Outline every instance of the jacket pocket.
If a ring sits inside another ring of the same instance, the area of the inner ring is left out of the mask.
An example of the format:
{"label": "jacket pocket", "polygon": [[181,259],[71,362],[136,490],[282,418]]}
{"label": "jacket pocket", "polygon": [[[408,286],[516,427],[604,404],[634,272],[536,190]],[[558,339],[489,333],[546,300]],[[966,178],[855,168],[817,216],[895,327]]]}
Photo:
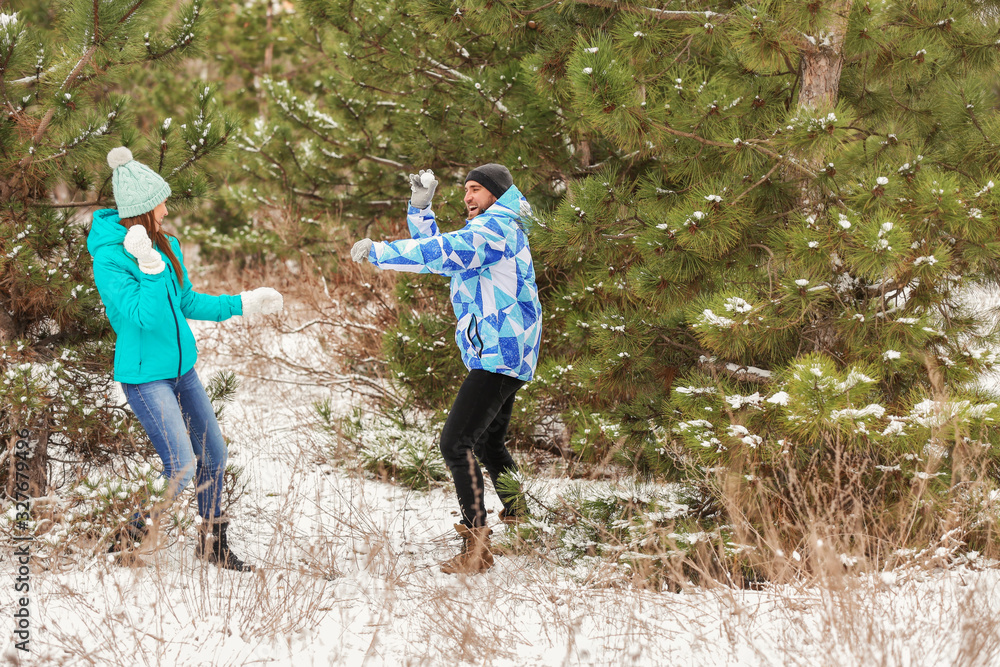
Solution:
{"label": "jacket pocket", "polygon": [[473,314],[466,329],[466,337],[472,349],[476,350],[477,355],[481,360],[484,347],[483,341],[478,329],[478,321],[475,315]]}
{"label": "jacket pocket", "polygon": [[115,343],[114,370],[116,375],[121,375],[134,378],[141,370],[142,332],[137,327],[127,329],[117,336]]}

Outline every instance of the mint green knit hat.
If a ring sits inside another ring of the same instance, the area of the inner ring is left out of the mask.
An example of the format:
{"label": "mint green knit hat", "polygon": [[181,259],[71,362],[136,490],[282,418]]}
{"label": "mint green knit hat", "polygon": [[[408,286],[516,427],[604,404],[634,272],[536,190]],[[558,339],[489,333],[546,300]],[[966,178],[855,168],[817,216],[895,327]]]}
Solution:
{"label": "mint green knit hat", "polygon": [[108,154],[107,161],[112,170],[112,185],[118,213],[121,218],[127,218],[151,211],[170,196],[171,192],[170,186],[162,177],[147,166],[133,159],[132,153],[128,148],[121,146],[111,150]]}

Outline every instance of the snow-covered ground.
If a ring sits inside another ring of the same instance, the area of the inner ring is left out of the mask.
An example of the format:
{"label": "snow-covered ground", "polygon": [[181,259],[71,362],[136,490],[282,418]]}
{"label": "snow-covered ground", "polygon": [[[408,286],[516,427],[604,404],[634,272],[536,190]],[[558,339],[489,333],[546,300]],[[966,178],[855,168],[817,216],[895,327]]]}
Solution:
{"label": "snow-covered ground", "polygon": [[[722,587],[669,594],[630,587],[589,587],[543,554],[499,557],[489,573],[470,577],[444,576],[436,567],[459,547],[451,529],[457,504],[447,484],[425,492],[412,491],[331,466],[326,438],[318,429],[314,401],[328,399],[337,410],[349,410],[351,397],[343,388],[311,386],[290,370],[247,365],[230,355],[247,336],[270,337],[268,322],[237,321],[198,325],[203,380],[220,368],[236,370],[244,380],[236,400],[226,408],[222,427],[232,442],[232,461],[245,467],[246,491],[235,508],[231,537],[237,553],[260,568],[252,575],[223,571],[194,559],[192,534],[146,556],[146,568],[123,568],[97,557],[82,557],[45,572],[36,562],[31,575],[31,656],[26,656],[9,641],[0,654],[9,664],[150,665],[700,665],[1000,665],[1000,572],[989,569],[919,570],[826,586],[744,591]],[[306,364],[323,364],[319,347],[306,330],[267,342],[275,354],[301,355]],[[0,609],[13,610],[17,598],[10,549],[4,551]]]}

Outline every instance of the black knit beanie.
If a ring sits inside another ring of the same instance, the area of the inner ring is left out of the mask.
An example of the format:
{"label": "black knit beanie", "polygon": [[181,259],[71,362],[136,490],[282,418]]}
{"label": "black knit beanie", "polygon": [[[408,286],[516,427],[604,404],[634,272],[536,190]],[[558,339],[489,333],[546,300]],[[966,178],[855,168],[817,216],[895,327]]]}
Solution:
{"label": "black knit beanie", "polygon": [[505,166],[494,163],[489,163],[471,170],[466,177],[466,184],[470,181],[475,181],[484,187],[495,197],[499,199],[513,184],[513,180],[509,171]]}

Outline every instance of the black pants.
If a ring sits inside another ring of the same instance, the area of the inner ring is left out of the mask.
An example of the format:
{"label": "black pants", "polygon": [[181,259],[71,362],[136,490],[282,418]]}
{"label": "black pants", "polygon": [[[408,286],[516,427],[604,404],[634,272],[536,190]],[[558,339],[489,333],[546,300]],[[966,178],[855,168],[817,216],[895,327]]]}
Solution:
{"label": "black pants", "polygon": [[[496,488],[497,480],[503,473],[517,471],[517,466],[505,445],[505,438],[513,407],[516,391],[526,383],[518,378],[476,369],[469,372],[458,393],[441,434],[440,447],[444,459],[452,473],[462,514],[462,523],[471,527],[486,526],[486,516],[484,497],[484,478],[476,458],[485,466]],[[509,510],[509,501],[501,496],[504,506]]]}

